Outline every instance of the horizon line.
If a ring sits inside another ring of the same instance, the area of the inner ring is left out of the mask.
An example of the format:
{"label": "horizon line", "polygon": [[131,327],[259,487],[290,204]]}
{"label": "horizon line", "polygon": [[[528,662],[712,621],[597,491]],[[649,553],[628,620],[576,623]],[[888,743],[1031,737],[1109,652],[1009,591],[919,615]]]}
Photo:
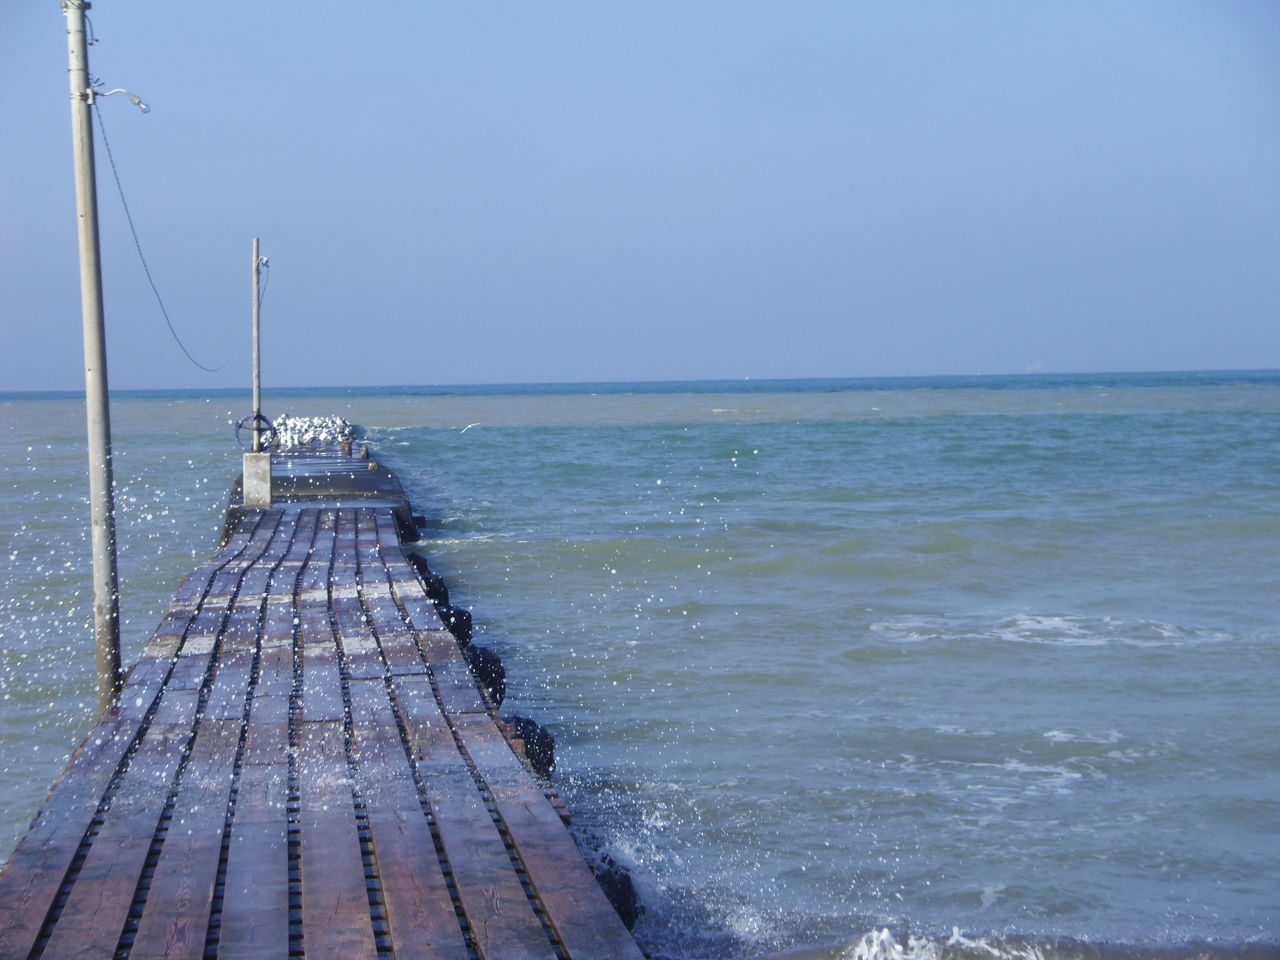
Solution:
{"label": "horizon line", "polygon": [[[413,390],[428,389],[435,391],[470,390],[486,388],[624,386],[683,384],[766,384],[819,382],[824,381],[853,382],[982,379],[1139,376],[1145,375],[1194,376],[1280,373],[1280,367],[1246,368],[1048,371],[1044,370],[988,373],[843,375],[839,376],[662,378],[631,380],[559,380],[497,381],[458,383],[323,384],[262,386],[263,394],[304,390],[313,391]],[[110,387],[110,394],[235,394],[250,390],[249,385],[208,387]],[[27,395],[72,398],[85,396],[82,386],[77,389],[22,389],[0,390],[0,397]]]}

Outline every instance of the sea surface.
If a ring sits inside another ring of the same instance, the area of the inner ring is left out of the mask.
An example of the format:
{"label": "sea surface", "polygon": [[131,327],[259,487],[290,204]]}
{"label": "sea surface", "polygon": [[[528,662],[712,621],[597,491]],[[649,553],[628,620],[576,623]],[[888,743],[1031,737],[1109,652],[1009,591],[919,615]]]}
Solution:
{"label": "sea surface", "polygon": [[[511,681],[506,709],[544,722],[559,741],[556,780],[591,855],[605,852],[629,868],[646,910],[635,934],[655,958],[1277,957],[1280,943],[1280,372],[1250,372],[267,391],[267,414],[340,414],[361,426],[427,518],[422,546],[476,621],[476,642],[501,654]],[[11,849],[91,721],[94,704],[83,413],[76,395],[0,394],[0,848]],[[113,398],[126,660],[137,655],[183,574],[212,553],[238,458],[229,423],[249,412],[247,393],[120,393]]]}

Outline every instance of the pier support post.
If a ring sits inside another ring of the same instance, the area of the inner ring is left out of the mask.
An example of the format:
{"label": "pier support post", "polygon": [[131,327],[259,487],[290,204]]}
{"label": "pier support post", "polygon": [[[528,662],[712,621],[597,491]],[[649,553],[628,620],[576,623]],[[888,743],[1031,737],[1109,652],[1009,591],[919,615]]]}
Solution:
{"label": "pier support post", "polygon": [[244,506],[249,508],[268,509],[272,502],[271,479],[271,453],[244,453],[243,458],[242,489]]}

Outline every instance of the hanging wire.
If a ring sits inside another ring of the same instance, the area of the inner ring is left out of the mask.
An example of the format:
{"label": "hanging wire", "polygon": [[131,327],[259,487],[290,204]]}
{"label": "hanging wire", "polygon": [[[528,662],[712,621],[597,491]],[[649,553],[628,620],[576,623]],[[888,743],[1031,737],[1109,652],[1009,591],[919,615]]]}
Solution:
{"label": "hanging wire", "polygon": [[229,360],[216,367],[207,366],[196,360],[181,340],[170,318],[154,280],[142,250],[136,228],[128,206],[109,142],[96,97],[92,103],[98,123],[97,124],[126,217],[145,276],[152,290],[172,337],[188,360],[200,369],[209,372],[217,372],[228,366]]}

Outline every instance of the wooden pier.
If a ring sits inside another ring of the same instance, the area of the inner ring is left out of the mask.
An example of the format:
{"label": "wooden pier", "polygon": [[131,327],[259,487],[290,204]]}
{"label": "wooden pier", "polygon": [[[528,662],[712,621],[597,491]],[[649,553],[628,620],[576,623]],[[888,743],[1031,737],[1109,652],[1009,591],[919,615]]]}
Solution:
{"label": "wooden pier", "polygon": [[277,456],[272,481],[281,501],[262,511],[232,505],[225,542],[214,558],[189,575],[125,683],[118,707],[89,733],[0,875],[0,960],[203,958],[234,960],[417,958],[578,960],[642,956],[583,860],[545,783],[535,777],[443,621],[401,544],[412,514],[394,473],[357,456]]}

